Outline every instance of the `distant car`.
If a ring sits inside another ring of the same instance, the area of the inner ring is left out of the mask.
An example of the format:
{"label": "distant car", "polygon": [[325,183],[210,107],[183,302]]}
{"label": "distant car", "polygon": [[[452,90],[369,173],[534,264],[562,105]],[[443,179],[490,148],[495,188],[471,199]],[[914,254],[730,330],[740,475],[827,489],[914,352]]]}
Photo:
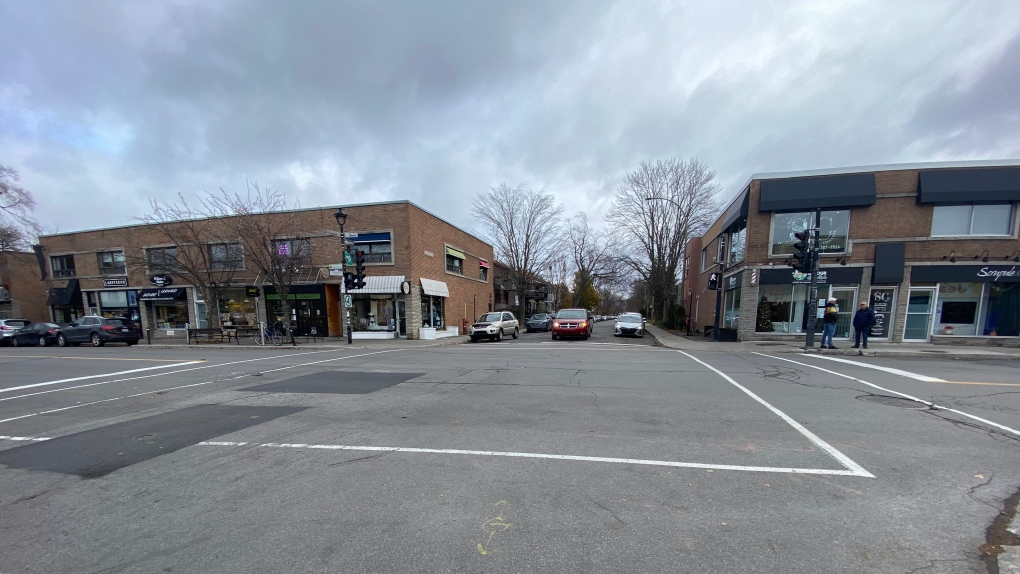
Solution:
{"label": "distant car", "polygon": [[0,319],[0,345],[8,345],[12,343],[14,333],[25,326],[30,324],[30,321],[23,319]]}
{"label": "distant car", "polygon": [[56,344],[58,335],[62,329],[57,324],[40,322],[29,324],[16,331],[11,339],[14,347],[35,345],[44,346],[48,346]]}
{"label": "distant car", "polygon": [[536,314],[527,320],[526,325],[526,332],[539,331],[551,331],[553,318],[551,314],[539,313],[541,314]]}
{"label": "distant car", "polygon": [[485,338],[502,342],[503,336],[510,335],[513,339],[517,339],[519,335],[519,323],[516,318],[512,313],[504,311],[497,311],[483,314],[478,320],[469,327],[468,334],[472,342],[478,342],[480,339]]}
{"label": "distant car", "polygon": [[87,341],[96,347],[104,346],[107,342],[122,342],[130,346],[138,343],[141,338],[140,327],[129,319],[121,317],[114,317],[86,316],[72,322],[57,335],[57,344],[62,347],[70,345],[77,346]]}
{"label": "distant car", "polygon": [[618,316],[615,327],[614,336],[619,336],[628,335],[632,336],[643,337],[645,329],[644,319],[639,313],[625,313]]}
{"label": "distant car", "polygon": [[552,323],[552,339],[555,340],[561,337],[580,337],[584,339],[588,339],[592,333],[594,321],[592,315],[586,309],[562,309],[557,314]]}

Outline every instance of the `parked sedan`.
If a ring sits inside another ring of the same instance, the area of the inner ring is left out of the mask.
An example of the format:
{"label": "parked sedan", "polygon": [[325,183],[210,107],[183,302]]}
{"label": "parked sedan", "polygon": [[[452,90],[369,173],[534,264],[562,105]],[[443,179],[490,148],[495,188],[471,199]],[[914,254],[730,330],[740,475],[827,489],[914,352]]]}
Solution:
{"label": "parked sedan", "polygon": [[639,313],[625,313],[620,315],[617,319],[614,332],[614,336],[630,335],[631,336],[643,337],[644,331],[644,319]]}
{"label": "parked sedan", "polygon": [[108,342],[123,342],[130,346],[136,344],[142,338],[139,326],[128,319],[121,317],[108,318],[97,316],[87,316],[72,322],[57,335],[58,346],[79,345],[84,342],[88,342],[97,347],[103,346]]}
{"label": "parked sedan", "polygon": [[538,331],[549,331],[551,328],[553,319],[551,315],[543,313],[536,314],[529,318],[526,323],[526,328],[527,332]]}
{"label": "parked sedan", "polygon": [[13,336],[16,331],[22,328],[30,323],[30,321],[23,319],[0,319],[0,344],[5,345],[12,344]]}
{"label": "parked sedan", "polygon": [[588,339],[593,329],[593,318],[587,310],[583,309],[562,309],[557,314],[552,323],[552,339],[555,340],[561,337],[573,336]]}
{"label": "parked sedan", "polygon": [[484,338],[501,341],[505,335],[510,335],[513,339],[517,339],[519,335],[519,324],[516,318],[512,313],[504,311],[500,312],[484,313],[476,322],[469,327],[468,333],[472,342],[478,342],[478,340]]}
{"label": "parked sedan", "polygon": [[56,344],[58,335],[62,329],[58,325],[51,323],[45,323],[41,322],[27,325],[15,332],[12,338],[12,343],[15,347],[36,345],[43,346],[48,346]]}

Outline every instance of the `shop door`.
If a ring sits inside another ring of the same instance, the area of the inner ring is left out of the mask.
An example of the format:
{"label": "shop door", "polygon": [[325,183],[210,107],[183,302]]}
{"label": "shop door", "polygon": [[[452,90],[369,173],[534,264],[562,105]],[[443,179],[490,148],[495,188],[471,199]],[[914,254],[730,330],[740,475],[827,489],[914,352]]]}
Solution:
{"label": "shop door", "polygon": [[829,296],[837,299],[838,317],[834,338],[844,339],[848,339],[852,337],[852,319],[856,308],[857,288],[832,288]]}
{"label": "shop door", "polygon": [[406,336],[406,321],[405,300],[397,300],[398,332],[399,336]]}
{"label": "shop door", "polygon": [[903,339],[907,341],[928,341],[931,333],[931,317],[934,306],[935,290],[928,288],[926,289],[910,289],[908,297],[908,304]]}

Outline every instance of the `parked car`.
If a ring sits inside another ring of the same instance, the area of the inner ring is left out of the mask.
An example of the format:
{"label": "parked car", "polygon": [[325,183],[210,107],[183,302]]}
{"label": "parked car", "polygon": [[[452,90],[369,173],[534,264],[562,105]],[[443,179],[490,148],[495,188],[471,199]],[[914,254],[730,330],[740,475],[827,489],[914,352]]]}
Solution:
{"label": "parked car", "polygon": [[57,342],[59,346],[78,345],[87,341],[98,348],[109,342],[123,342],[130,346],[138,343],[141,338],[140,327],[128,319],[121,317],[115,317],[109,318],[97,316],[84,316],[63,328],[57,336]]}
{"label": "parked car", "polygon": [[632,336],[643,337],[645,329],[645,325],[643,317],[637,313],[623,313],[617,317],[614,333],[614,336],[630,335]]}
{"label": "parked car", "polygon": [[38,323],[31,323],[16,331],[11,339],[13,346],[29,346],[33,345],[48,346],[56,344],[58,335],[62,329],[58,325],[51,323],[40,322]]}
{"label": "parked car", "polygon": [[0,319],[0,345],[6,345],[11,344],[14,333],[30,323],[30,321],[23,319]]}
{"label": "parked car", "polygon": [[504,311],[484,313],[478,320],[469,327],[468,332],[472,342],[478,342],[478,340],[484,338],[501,341],[505,335],[510,335],[513,339],[517,339],[519,335],[519,323],[516,318],[512,313]]}
{"label": "parked car", "polygon": [[547,331],[551,330],[553,318],[551,314],[540,313],[532,316],[526,323],[526,332],[539,331]]}
{"label": "parked car", "polygon": [[594,323],[592,315],[586,309],[561,309],[557,314],[552,323],[552,339],[555,340],[561,337],[573,336],[574,337],[589,338],[592,332]]}

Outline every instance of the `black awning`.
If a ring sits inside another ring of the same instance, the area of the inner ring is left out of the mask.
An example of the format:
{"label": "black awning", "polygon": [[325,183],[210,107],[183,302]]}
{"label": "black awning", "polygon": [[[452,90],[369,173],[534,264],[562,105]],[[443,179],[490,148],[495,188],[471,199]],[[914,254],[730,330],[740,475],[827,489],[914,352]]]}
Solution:
{"label": "black awning", "polygon": [[181,300],[186,298],[186,288],[180,287],[170,287],[166,288],[146,289],[138,291],[138,301],[158,301]]}
{"label": "black awning", "polygon": [[1020,167],[1002,167],[1000,168],[982,168],[921,171],[919,175],[918,192],[918,203],[942,204],[980,202],[1001,202],[1020,201]]}
{"label": "black awning", "polygon": [[902,282],[904,275],[905,253],[905,243],[880,243],[876,245],[875,258],[872,281],[873,284],[898,284]]}
{"label": "black awning", "polygon": [[749,193],[747,188],[729,205],[725,213],[722,230],[728,230],[736,224],[746,219],[748,213]]}
{"label": "black awning", "polygon": [[844,208],[874,205],[877,197],[875,177],[874,173],[864,173],[827,176],[802,177],[783,179],[770,179],[761,181],[759,211],[806,211],[818,208]]}
{"label": "black awning", "polygon": [[56,287],[50,289],[47,301],[47,306],[64,306],[69,305],[74,301],[76,296],[80,304],[81,293],[79,283],[77,279],[70,279],[65,287],[60,288]]}

